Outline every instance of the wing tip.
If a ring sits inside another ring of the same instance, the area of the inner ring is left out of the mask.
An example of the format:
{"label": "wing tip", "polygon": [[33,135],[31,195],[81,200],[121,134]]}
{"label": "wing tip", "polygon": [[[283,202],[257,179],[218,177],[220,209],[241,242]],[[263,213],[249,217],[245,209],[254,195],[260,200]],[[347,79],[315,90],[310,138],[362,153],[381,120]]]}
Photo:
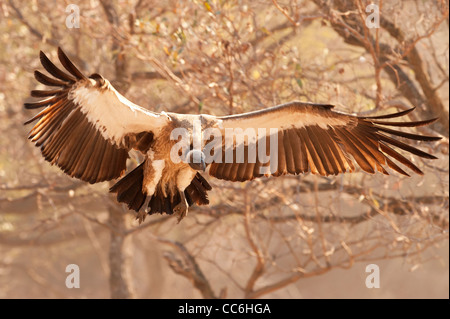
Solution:
{"label": "wing tip", "polygon": [[24,108],[27,109],[34,109],[42,107],[42,105],[37,104],[40,102],[27,102],[25,103],[24,104]]}
{"label": "wing tip", "polygon": [[27,125],[31,123],[36,119],[32,118],[28,120],[24,122],[23,121],[23,125]]}
{"label": "wing tip", "polygon": [[393,113],[383,114],[385,115],[371,116],[363,116],[359,118],[366,119],[385,119],[399,117],[406,115],[410,113],[416,109],[416,106],[414,106],[409,109]]}
{"label": "wing tip", "polygon": [[438,121],[439,119],[439,117],[434,117],[436,118],[432,118],[426,121],[427,122],[426,125],[432,124]]}
{"label": "wing tip", "polygon": [[74,76],[79,80],[83,79],[87,79],[85,75],[79,70],[62,49],[62,48],[58,46],[57,53],[58,53],[58,57],[61,63],[68,72]]}
{"label": "wing tip", "polygon": [[67,58],[67,56],[60,46],[59,45],[57,49],[58,57],[63,56]]}

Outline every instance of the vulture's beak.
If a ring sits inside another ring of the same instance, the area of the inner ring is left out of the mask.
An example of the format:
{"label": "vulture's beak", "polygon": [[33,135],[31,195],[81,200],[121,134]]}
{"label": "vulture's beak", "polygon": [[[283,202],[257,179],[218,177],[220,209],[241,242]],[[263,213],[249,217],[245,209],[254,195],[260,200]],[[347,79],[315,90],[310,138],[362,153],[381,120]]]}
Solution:
{"label": "vulture's beak", "polygon": [[203,158],[201,160],[201,164],[200,162],[201,166],[201,169],[204,173],[206,169],[206,164]]}
{"label": "vulture's beak", "polygon": [[205,156],[203,152],[198,150],[191,150],[187,155],[188,162],[191,168],[192,168],[198,171],[203,171],[204,173],[206,169]]}

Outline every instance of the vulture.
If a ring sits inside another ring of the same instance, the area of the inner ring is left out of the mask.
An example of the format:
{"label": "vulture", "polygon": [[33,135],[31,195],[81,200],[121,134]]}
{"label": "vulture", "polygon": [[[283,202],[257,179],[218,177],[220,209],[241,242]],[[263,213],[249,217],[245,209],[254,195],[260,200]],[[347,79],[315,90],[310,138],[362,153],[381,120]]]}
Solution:
{"label": "vulture", "polygon": [[[407,176],[406,168],[417,174],[424,174],[404,153],[409,153],[425,159],[437,158],[407,143],[408,140],[435,141],[441,137],[421,135],[402,131],[397,128],[425,126],[437,120],[409,121],[392,120],[412,112],[414,108],[378,116],[359,116],[336,111],[333,105],[295,101],[247,113],[224,116],[200,114],[157,113],[132,103],[115,89],[108,80],[96,73],[87,77],[73,64],[62,50],[58,47],[58,57],[65,71],[55,66],[44,53],[40,51],[40,62],[49,75],[36,71],[34,75],[37,81],[52,88],[44,90],[31,90],[31,96],[40,100],[23,105],[28,109],[44,108],[24,124],[35,122],[28,137],[41,151],[43,157],[72,177],[91,183],[120,179],[110,188],[110,192],[117,194],[117,201],[127,204],[128,208],[137,212],[137,219],[142,222],[147,214],[164,213],[177,215],[179,221],[186,216],[189,206],[209,204],[208,193],[212,188],[201,172],[222,180],[243,182],[264,176],[309,173],[325,176],[360,170],[372,174],[379,172],[388,175],[388,168]],[[143,154],[144,161],[125,175],[129,153],[134,150]]]}

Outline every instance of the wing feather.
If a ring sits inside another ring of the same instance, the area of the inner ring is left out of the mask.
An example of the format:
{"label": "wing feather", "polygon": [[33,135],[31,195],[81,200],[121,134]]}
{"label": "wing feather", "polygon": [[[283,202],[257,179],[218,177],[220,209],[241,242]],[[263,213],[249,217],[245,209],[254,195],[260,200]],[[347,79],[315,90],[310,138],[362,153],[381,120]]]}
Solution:
{"label": "wing feather", "polygon": [[36,80],[48,86],[57,87],[49,90],[33,90],[30,95],[41,99],[34,102],[25,103],[25,108],[30,109],[44,108],[24,124],[29,124],[36,121],[29,134],[31,141],[40,148],[43,155],[46,160],[60,167],[63,171],[71,176],[93,183],[118,178],[125,170],[129,151],[132,147],[144,153],[149,150],[155,135],[167,121],[167,117],[144,109],[129,101],[115,90],[104,78],[97,74],[92,75],[88,78],[79,71],[62,50],[58,48],[58,57],[66,72],[56,66],[50,60],[44,53],[40,51],[40,62],[51,77],[38,71],[34,73]]}
{"label": "wing feather", "polygon": [[[430,124],[437,119],[418,121],[388,121],[388,119],[401,117],[413,111],[413,109],[372,117],[358,116],[334,111],[331,105],[316,104],[299,102],[292,102],[264,110],[236,115],[217,118],[218,127],[226,134],[225,130],[229,128],[236,129],[240,128],[244,133],[248,128],[265,129],[267,135],[271,128],[278,129],[277,145],[278,165],[272,175],[277,176],[288,174],[310,173],[326,176],[355,171],[355,163],[365,172],[372,174],[378,171],[385,175],[389,174],[385,167],[386,166],[403,175],[410,176],[400,166],[393,162],[392,158],[419,175],[424,173],[400,151],[428,159],[435,159],[436,157],[398,139],[429,142],[440,140],[438,136],[429,136],[392,129],[387,127],[416,127]],[[231,180],[248,180],[268,174],[261,174],[260,168],[265,165],[257,158],[254,163],[249,162],[248,150],[252,147],[258,149],[262,137],[258,137],[256,142],[249,142],[244,146],[245,163],[218,163],[214,161],[210,164],[209,174],[220,179]],[[270,137],[266,136],[266,150],[268,155]],[[234,145],[234,159],[239,148]],[[224,152],[218,156],[224,160]],[[222,152],[226,151],[223,145]]]}
{"label": "wing feather", "polygon": [[40,53],[40,60],[42,65],[46,70],[48,72],[56,78],[68,82],[74,83],[77,79],[74,77],[64,72],[55,66],[41,50]]}
{"label": "wing feather", "polygon": [[59,89],[51,90],[32,90],[31,92],[31,96],[34,97],[47,97],[56,95],[60,93],[63,93],[64,90],[62,90],[58,88]]}
{"label": "wing feather", "polygon": [[293,143],[291,141],[291,135],[289,134],[290,130],[288,130],[284,132],[283,137],[283,146],[285,150],[286,156],[285,155],[286,165],[287,171],[291,174],[295,174],[295,166],[294,155],[292,147]]}
{"label": "wing feather", "polygon": [[59,49],[58,47],[58,57],[61,63],[68,72],[69,72],[79,80],[86,79],[87,79],[84,74],[80,71],[78,69],[70,60],[60,47]]}
{"label": "wing feather", "polygon": [[286,152],[283,141],[284,141],[284,131],[280,131],[278,135],[278,169],[275,175],[278,176],[283,175],[287,173],[286,153]]}
{"label": "wing feather", "polygon": [[35,79],[39,82],[43,84],[48,86],[59,87],[66,87],[66,86],[68,83],[64,81],[55,79],[48,76],[36,70],[34,73]]}

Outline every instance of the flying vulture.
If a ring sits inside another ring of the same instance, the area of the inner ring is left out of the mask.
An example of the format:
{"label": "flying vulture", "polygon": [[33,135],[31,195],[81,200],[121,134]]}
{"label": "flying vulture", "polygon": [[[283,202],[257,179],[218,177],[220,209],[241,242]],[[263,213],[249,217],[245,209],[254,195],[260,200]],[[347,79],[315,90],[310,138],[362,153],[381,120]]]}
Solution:
{"label": "flying vulture", "polygon": [[[158,213],[177,214],[180,221],[187,213],[188,207],[194,204],[206,206],[209,202],[207,193],[212,187],[199,172],[206,171],[211,177],[231,181],[246,181],[263,176],[309,173],[325,176],[355,171],[356,167],[371,174],[378,172],[388,175],[387,167],[403,175],[410,176],[394,160],[418,174],[424,174],[416,165],[398,151],[399,149],[423,158],[432,159],[436,157],[405,143],[405,139],[424,141],[435,141],[441,138],[398,131],[395,127],[416,127],[433,123],[436,119],[420,121],[395,121],[389,120],[409,114],[413,109],[379,116],[358,116],[335,111],[333,105],[309,103],[296,101],[252,112],[221,117],[202,114],[157,113],[141,107],[131,102],[115,90],[108,80],[96,73],[87,77],[75,67],[63,51],[59,47],[57,56],[67,73],[55,66],[44,53],[40,52],[41,63],[51,76],[35,71],[35,79],[53,89],[31,91],[31,96],[41,99],[24,105],[28,109],[44,108],[24,124],[36,122],[29,134],[29,139],[39,147],[45,159],[61,168],[66,174],[91,183],[113,180],[122,177],[109,191],[117,194],[117,200],[127,204],[128,208],[137,212],[137,217],[141,222],[146,215]],[[127,159],[131,150],[141,152],[145,158],[142,163],[124,176]]]}

